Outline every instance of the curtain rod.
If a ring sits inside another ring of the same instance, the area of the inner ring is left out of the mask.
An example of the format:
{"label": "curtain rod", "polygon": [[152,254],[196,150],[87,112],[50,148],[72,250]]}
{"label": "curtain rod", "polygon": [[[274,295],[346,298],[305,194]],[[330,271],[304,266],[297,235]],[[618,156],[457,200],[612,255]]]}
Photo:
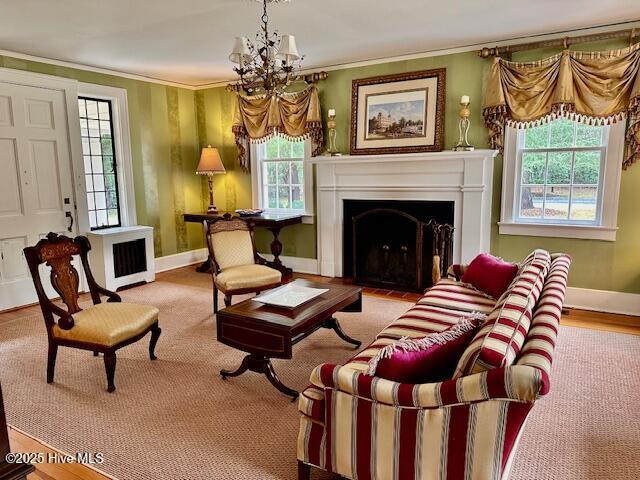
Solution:
{"label": "curtain rod", "polygon": [[549,47],[562,47],[566,49],[569,45],[621,38],[628,38],[631,46],[635,37],[640,36],[640,29],[633,28],[624,30],[617,31],[560,38],[520,44],[509,45],[497,47],[485,47],[478,51],[478,55],[482,58],[487,58],[493,56],[499,56],[503,54],[508,54],[520,51]]}

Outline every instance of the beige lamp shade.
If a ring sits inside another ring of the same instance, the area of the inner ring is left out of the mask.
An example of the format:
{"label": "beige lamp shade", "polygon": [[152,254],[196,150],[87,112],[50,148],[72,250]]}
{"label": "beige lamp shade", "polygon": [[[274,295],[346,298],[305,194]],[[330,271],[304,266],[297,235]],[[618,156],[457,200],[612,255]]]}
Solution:
{"label": "beige lamp shade", "polygon": [[242,65],[245,62],[251,60],[251,52],[249,48],[249,40],[245,37],[236,37],[234,43],[233,49],[229,57],[230,61],[237,63]]}
{"label": "beige lamp shade", "polygon": [[292,35],[283,35],[277,52],[276,58],[283,61],[287,63],[294,61],[300,58],[296,45],[295,37]]}
{"label": "beige lamp shade", "polygon": [[220,174],[226,173],[226,171],[219,154],[218,150],[209,145],[202,149],[200,160],[197,168],[196,173],[205,175]]}

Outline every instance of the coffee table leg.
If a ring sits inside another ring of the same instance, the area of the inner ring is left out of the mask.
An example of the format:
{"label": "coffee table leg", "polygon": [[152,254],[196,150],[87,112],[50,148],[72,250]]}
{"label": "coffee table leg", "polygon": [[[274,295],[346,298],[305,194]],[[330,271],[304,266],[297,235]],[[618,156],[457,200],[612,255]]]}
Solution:
{"label": "coffee table leg", "polygon": [[225,381],[229,377],[235,377],[240,375],[248,370],[265,375],[272,385],[284,394],[292,397],[292,401],[295,401],[298,397],[298,392],[288,387],[281,382],[274,371],[273,366],[270,359],[259,355],[249,354],[243,359],[242,363],[238,369],[234,371],[225,370],[221,370],[220,374]]}
{"label": "coffee table leg", "polygon": [[338,336],[346,342],[355,345],[356,350],[363,343],[347,335],[342,329],[338,321],[335,317],[331,317],[324,322],[323,327],[334,330]]}

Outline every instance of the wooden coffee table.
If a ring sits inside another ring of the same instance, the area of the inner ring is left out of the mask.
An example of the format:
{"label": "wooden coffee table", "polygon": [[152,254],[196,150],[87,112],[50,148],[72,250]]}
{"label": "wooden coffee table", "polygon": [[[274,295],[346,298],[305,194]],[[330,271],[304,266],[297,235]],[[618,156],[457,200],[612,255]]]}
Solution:
{"label": "wooden coffee table", "polygon": [[217,314],[217,339],[224,344],[248,353],[236,371],[220,370],[223,379],[239,376],[248,370],[266,375],[268,379],[279,391],[296,399],[298,392],[286,386],[278,379],[271,362],[271,358],[291,359],[293,346],[320,328],[333,329],[339,337],[358,348],[362,343],[345,334],[338,321],[333,314],[339,311],[346,312],[362,312],[362,288],[346,285],[321,284],[297,278],[296,283],[307,287],[327,289],[330,291],[294,309],[272,307],[250,299],[220,310]]}

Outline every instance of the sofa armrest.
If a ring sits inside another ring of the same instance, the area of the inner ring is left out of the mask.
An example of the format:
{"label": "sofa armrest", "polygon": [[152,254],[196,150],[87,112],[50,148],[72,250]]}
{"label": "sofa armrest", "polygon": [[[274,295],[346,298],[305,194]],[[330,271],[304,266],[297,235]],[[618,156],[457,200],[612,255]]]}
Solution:
{"label": "sofa armrest", "polygon": [[370,376],[349,366],[340,366],[329,364],[323,364],[315,368],[311,375],[311,383],[322,389],[334,389],[355,396],[397,407],[434,408],[479,402],[489,400],[507,400],[519,402],[532,402],[547,390],[545,383],[547,379],[538,368],[526,365],[517,365],[488,371],[437,383],[421,384],[404,384]]}
{"label": "sofa armrest", "polygon": [[457,281],[460,281],[467,265],[459,264],[451,264],[448,269],[446,273],[447,277],[453,278]]}

